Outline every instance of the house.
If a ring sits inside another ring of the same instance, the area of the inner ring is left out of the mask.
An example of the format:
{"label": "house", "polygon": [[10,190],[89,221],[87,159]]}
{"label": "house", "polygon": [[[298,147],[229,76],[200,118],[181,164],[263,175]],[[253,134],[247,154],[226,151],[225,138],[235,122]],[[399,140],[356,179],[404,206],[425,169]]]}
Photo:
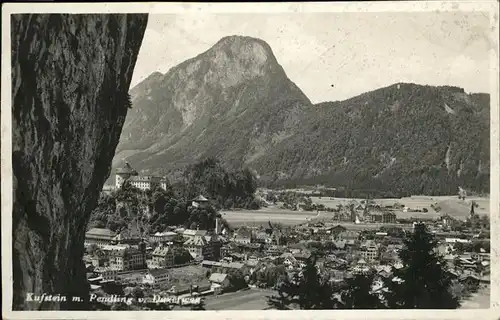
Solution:
{"label": "house", "polygon": [[383,219],[383,213],[381,212],[371,212],[370,215],[370,221],[374,223],[382,223]]}
{"label": "house", "polygon": [[168,269],[150,269],[143,277],[143,283],[146,284],[150,284],[154,286],[157,286],[165,284],[170,280],[170,276],[169,271]]}
{"label": "house", "polygon": [[387,250],[385,251],[380,253],[380,257],[379,258],[381,263],[393,264],[399,261],[400,259],[397,252],[393,250]]}
{"label": "house", "polygon": [[146,255],[145,250],[141,250],[131,247],[128,248],[109,251],[109,258],[110,268],[114,270],[135,270],[142,269],[146,268]]}
{"label": "house", "polygon": [[185,241],[183,245],[195,260],[219,260],[221,255],[221,243],[215,236],[197,236],[189,238]]}
{"label": "house", "polygon": [[373,241],[369,240],[363,243],[360,248],[359,253],[363,259],[364,259],[369,262],[372,262],[378,259],[379,253],[379,245]]}
{"label": "house", "polygon": [[100,246],[105,245],[110,245],[115,237],[116,235],[114,232],[108,229],[104,228],[93,228],[86,232],[85,236],[85,240],[84,242],[85,246],[89,246],[93,244]]}
{"label": "house", "polygon": [[152,254],[152,263],[151,267],[154,268],[159,268],[170,267],[174,266],[174,262],[175,254],[173,249],[169,246],[165,246],[159,245],[161,246],[156,247]]}
{"label": "house", "polygon": [[141,190],[146,190],[150,189],[153,184],[156,183],[165,190],[167,189],[168,182],[166,178],[164,177],[145,175],[139,175],[137,171],[127,162],[124,167],[117,169],[115,177],[115,188],[118,189],[127,181],[133,186]]}
{"label": "house", "polygon": [[209,279],[209,280],[212,284],[216,284],[219,285],[222,290],[226,289],[230,284],[229,277],[227,274],[223,273],[212,273]]}
{"label": "house", "polygon": [[201,195],[200,195],[194,199],[191,200],[192,206],[196,208],[202,208],[200,209],[207,208],[208,208],[210,204],[208,199]]}
{"label": "house", "polygon": [[344,240],[346,241],[346,245],[354,245],[358,239],[359,237],[359,232],[354,231],[350,230],[340,232],[336,237],[335,235],[334,240]]}
{"label": "house", "polygon": [[128,244],[135,245],[141,242],[142,238],[140,234],[136,231],[126,230],[124,230],[114,237],[113,242],[120,244]]}
{"label": "house", "polygon": [[221,237],[216,234],[212,234],[210,235],[205,235],[204,237],[210,247],[206,249],[205,255],[204,259],[219,260],[221,257],[221,253],[222,241]]}
{"label": "house", "polygon": [[207,235],[207,231],[205,230],[199,230],[187,229],[182,231],[182,236],[183,236],[185,240],[190,239],[197,237],[204,237]]}
{"label": "house", "polygon": [[307,251],[303,250],[305,251],[297,252],[299,253],[294,253],[293,256],[297,262],[298,261],[304,263],[306,263],[312,256],[311,252]]}
{"label": "house", "polygon": [[352,269],[353,272],[356,273],[366,273],[370,271],[370,268],[367,263],[364,259],[360,259]]}
{"label": "house", "polygon": [[387,211],[383,213],[382,218],[382,223],[396,223],[396,221],[397,217],[395,213],[391,211]]}
{"label": "house", "polygon": [[233,250],[233,248],[229,245],[224,245],[220,247],[220,255],[221,259],[223,259],[230,256],[232,254]]}
{"label": "house", "polygon": [[173,242],[174,240],[178,235],[176,232],[170,231],[165,231],[163,232],[158,232],[151,236],[150,237],[150,241],[153,242],[163,243],[168,242]]}
{"label": "house", "polygon": [[348,230],[344,227],[340,225],[336,225],[338,226],[331,227],[331,229],[330,230],[332,235],[336,236],[340,234],[340,233],[345,231]]}
{"label": "house", "polygon": [[249,259],[244,262],[245,267],[248,269],[248,270],[250,274],[252,274],[260,267],[262,263],[257,259]]}
{"label": "house", "polygon": [[294,268],[298,267],[298,262],[297,260],[292,253],[284,252],[280,257],[280,261],[285,265],[288,270],[294,269]]}
{"label": "house", "polygon": [[191,284],[179,284],[171,287],[171,289],[167,291],[172,294],[177,296],[187,294],[191,294],[193,291],[193,285]]}
{"label": "house", "polygon": [[97,256],[92,256],[90,259],[91,265],[94,267],[100,267],[104,266],[105,262],[109,261],[107,260],[109,259],[102,255],[95,255]]}
{"label": "house", "polygon": [[203,280],[197,282],[193,284],[192,289],[192,290],[196,296],[198,294],[202,294],[209,293],[212,289],[212,284],[209,280],[205,279],[201,279]]}
{"label": "house", "polygon": [[270,243],[269,237],[267,233],[262,231],[260,231],[255,233],[255,242],[258,243]]}
{"label": "house", "polygon": [[184,242],[184,246],[195,260],[212,260],[214,252],[213,253],[213,248],[210,242],[206,240],[205,236],[194,236],[196,237],[189,238]]}
{"label": "house", "polygon": [[249,244],[253,242],[253,232],[249,229],[245,227],[241,227],[235,232],[233,237],[233,241],[242,244]]}
{"label": "house", "polygon": [[245,273],[249,273],[250,268],[245,265],[244,263],[234,262],[229,262],[231,263],[225,262],[215,261],[203,260],[200,266],[210,269],[214,272],[222,273],[226,273],[233,270],[237,270],[245,274]]}

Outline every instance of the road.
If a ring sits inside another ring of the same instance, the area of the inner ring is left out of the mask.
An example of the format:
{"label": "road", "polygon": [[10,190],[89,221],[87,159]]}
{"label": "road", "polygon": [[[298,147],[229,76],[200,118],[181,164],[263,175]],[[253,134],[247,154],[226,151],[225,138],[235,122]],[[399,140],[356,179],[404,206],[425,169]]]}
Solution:
{"label": "road", "polygon": [[218,296],[211,296],[206,298],[205,305],[206,310],[263,310],[268,308],[267,301],[267,297],[275,293],[271,290],[251,289],[248,290],[222,294]]}
{"label": "road", "polygon": [[491,288],[488,284],[488,286],[483,287],[476,293],[472,294],[472,296],[468,299],[462,302],[460,309],[485,309],[490,307],[490,302]]}

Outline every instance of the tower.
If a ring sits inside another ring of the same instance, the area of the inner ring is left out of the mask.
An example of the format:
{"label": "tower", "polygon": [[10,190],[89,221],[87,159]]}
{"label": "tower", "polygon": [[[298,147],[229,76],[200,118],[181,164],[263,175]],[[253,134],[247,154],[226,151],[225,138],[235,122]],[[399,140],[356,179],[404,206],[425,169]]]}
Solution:
{"label": "tower", "polygon": [[220,218],[218,217],[216,217],[215,222],[215,234],[219,235],[221,232],[221,225]]}
{"label": "tower", "polygon": [[115,184],[116,188],[119,189],[124,183],[124,182],[132,176],[137,176],[138,174],[136,170],[132,168],[130,164],[126,162],[124,167],[117,169],[116,173]]}
{"label": "tower", "polygon": [[470,218],[473,218],[475,214],[475,203],[473,200],[471,203],[470,214]]}

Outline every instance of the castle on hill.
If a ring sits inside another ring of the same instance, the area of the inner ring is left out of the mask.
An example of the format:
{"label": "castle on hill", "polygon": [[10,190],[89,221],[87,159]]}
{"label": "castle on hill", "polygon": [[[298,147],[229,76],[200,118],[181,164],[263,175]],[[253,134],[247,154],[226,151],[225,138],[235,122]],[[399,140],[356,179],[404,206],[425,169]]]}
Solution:
{"label": "castle on hill", "polygon": [[142,190],[146,190],[150,189],[153,183],[158,183],[163,189],[167,189],[167,184],[168,182],[166,178],[157,176],[147,175],[140,175],[127,161],[123,167],[117,169],[115,179],[115,188],[118,189],[122,186],[125,181],[130,181],[131,185],[137,188]]}

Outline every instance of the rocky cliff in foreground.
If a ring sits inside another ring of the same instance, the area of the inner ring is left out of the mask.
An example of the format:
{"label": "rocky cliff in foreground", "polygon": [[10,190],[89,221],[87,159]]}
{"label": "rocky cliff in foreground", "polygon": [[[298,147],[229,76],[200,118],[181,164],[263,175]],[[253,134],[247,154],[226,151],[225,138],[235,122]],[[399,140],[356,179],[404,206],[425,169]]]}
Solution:
{"label": "rocky cliff in foreground", "polygon": [[84,306],[49,302],[37,305],[26,301],[26,293],[56,293],[81,296],[89,295],[82,258],[85,229],[91,210],[95,207],[99,192],[110,171],[110,166],[130,102],[128,96],[130,82],[147,23],[147,15],[13,15],[11,19],[12,59],[13,222],[13,310],[76,309]]}

